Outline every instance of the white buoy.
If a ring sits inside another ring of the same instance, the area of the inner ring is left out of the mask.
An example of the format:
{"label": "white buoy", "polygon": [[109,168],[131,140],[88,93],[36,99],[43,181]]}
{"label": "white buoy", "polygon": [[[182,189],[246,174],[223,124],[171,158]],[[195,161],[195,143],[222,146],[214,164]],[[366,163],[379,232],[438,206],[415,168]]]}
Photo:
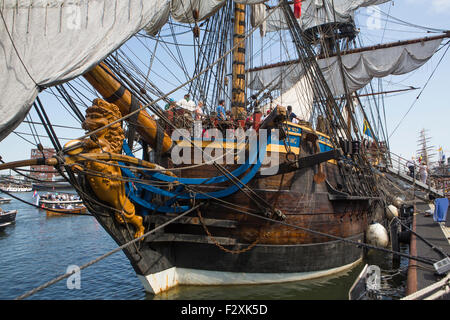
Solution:
{"label": "white buoy", "polygon": [[369,226],[366,232],[366,239],[367,243],[368,243],[375,246],[384,248],[388,246],[389,242],[389,237],[387,231],[381,224],[377,223],[369,225]]}
{"label": "white buoy", "polygon": [[400,208],[404,203],[404,202],[400,197],[396,197],[393,201],[393,205],[397,208],[400,209]]}
{"label": "white buoy", "polygon": [[393,205],[389,205],[386,209],[386,215],[389,220],[391,220],[395,217],[398,217],[398,211],[397,207]]}

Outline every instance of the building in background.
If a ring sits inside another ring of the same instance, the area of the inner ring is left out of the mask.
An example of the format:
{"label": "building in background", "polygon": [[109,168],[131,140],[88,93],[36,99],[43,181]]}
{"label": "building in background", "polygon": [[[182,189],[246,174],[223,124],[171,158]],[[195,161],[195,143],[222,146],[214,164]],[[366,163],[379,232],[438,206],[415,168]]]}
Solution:
{"label": "building in background", "polygon": [[[59,176],[58,172],[52,166],[40,165],[35,165],[30,167],[31,171],[30,176],[34,178],[47,181],[51,181],[55,178]],[[44,148],[42,152],[38,149],[31,149],[31,159],[42,158],[42,157],[49,158],[55,155],[56,153],[55,149],[51,148]]]}

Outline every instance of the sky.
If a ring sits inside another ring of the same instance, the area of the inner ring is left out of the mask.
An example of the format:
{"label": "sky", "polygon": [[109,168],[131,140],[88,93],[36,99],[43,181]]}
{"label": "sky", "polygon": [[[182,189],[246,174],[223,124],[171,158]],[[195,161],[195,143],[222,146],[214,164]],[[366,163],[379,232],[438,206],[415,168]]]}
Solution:
{"label": "sky", "polygon": [[[384,96],[386,116],[386,122],[389,134],[400,123],[398,128],[389,139],[391,151],[406,158],[410,158],[417,150],[417,142],[420,130],[425,129],[435,150],[442,146],[446,155],[450,157],[450,76],[450,51],[442,58],[446,48],[443,48],[424,66],[408,75],[386,77],[382,81],[384,90],[402,89],[411,86],[422,89],[400,94]],[[427,33],[425,29],[430,28],[450,30],[450,0],[434,0],[430,1],[414,0],[390,1],[377,7],[378,11],[363,8],[358,11],[356,17],[356,23],[361,29],[361,36],[365,44],[372,44],[390,42],[405,39],[412,39],[435,35],[435,33]],[[63,138],[75,138],[80,136],[84,133],[79,123],[67,112],[61,108],[58,102],[51,94],[44,92],[40,96],[46,106],[50,106],[47,113],[54,124],[73,127],[79,129],[56,128],[58,135]],[[32,144],[12,133],[0,143],[0,155],[4,161],[13,161],[29,158]],[[380,11],[398,19],[427,28],[421,29],[401,25],[392,18],[388,18]],[[30,133],[30,124],[23,123],[14,131],[24,133]],[[181,90],[173,95],[174,100],[181,99],[185,91]],[[45,148],[52,146],[47,138],[41,137],[41,141]],[[42,136],[46,134],[40,126],[36,126],[37,130]],[[22,135],[24,137],[34,144],[33,136]],[[38,121],[36,114],[31,112],[32,121]],[[169,71],[160,70],[160,77]],[[373,24],[373,18],[380,20]],[[155,81],[162,81],[155,76]],[[405,115],[411,107],[409,113]]]}
{"label": "sky", "polygon": [[[426,65],[409,75],[385,78],[385,81],[400,82],[404,85],[425,88],[420,95],[421,89],[408,93],[385,99],[388,132],[391,133],[412,106],[410,111],[390,138],[391,151],[407,158],[415,154],[417,148],[417,141],[420,130],[425,129],[430,139],[430,144],[435,146],[434,150],[437,154],[437,149],[442,146],[445,153],[450,157],[450,103],[448,97],[450,62],[450,52],[447,53],[438,66],[440,60],[446,48],[438,52]],[[389,12],[392,16],[418,25],[447,30],[450,30],[450,0],[436,0],[430,1],[407,0],[403,1],[395,1],[395,5],[387,4],[380,6],[384,12]],[[390,31],[383,34],[387,41],[390,34],[397,36],[398,32]],[[399,29],[398,25],[389,23],[385,29]],[[406,33],[402,37],[409,38],[417,38],[415,34]]]}

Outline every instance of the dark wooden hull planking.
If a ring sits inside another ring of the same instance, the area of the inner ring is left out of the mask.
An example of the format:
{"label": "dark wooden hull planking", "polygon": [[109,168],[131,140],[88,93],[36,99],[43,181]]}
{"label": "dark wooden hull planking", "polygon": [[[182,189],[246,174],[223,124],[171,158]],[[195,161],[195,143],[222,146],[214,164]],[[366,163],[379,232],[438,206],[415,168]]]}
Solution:
{"label": "dark wooden hull planking", "polygon": [[[150,235],[143,241],[124,250],[136,273],[141,279],[176,267],[197,270],[251,274],[256,273],[285,274],[319,272],[351,265],[362,257],[362,249],[356,245],[330,237],[268,221],[223,207],[213,201],[200,209],[202,220],[196,211]],[[272,176],[260,176],[249,184],[258,195],[281,210],[286,216],[285,223],[316,231],[325,234],[360,242],[364,240],[364,232],[368,222],[371,202],[369,198],[353,197],[336,199],[330,194],[328,185],[335,187],[341,182],[336,163],[324,163],[327,182],[315,183],[314,178],[317,168],[307,168],[285,174]],[[120,245],[132,240],[132,233],[127,232],[109,215],[96,216],[100,223],[115,240]],[[241,190],[223,199],[237,205],[243,210],[258,209],[257,205],[246,196]],[[175,217],[175,214],[162,214],[157,213],[144,216],[145,230],[150,230]],[[201,177],[218,175],[216,171],[211,165],[200,169],[180,170],[179,177]],[[101,212],[102,208],[98,207],[96,212]],[[170,285],[160,290],[170,289]]]}
{"label": "dark wooden hull planking", "polygon": [[[242,189],[221,199],[236,206],[225,206],[215,199],[207,199],[200,208],[146,237],[144,241],[128,246],[124,251],[147,291],[157,293],[179,284],[225,284],[244,283],[251,278],[250,283],[282,282],[328,274],[353,265],[362,257],[362,250],[358,243],[364,241],[364,232],[372,217],[375,198],[361,195],[371,194],[356,182],[349,187],[348,176],[355,178],[356,169],[327,158],[333,153],[328,137],[291,124],[289,135],[297,145],[287,150],[281,143],[272,145],[267,150],[267,157],[271,157],[273,151],[279,159],[280,172],[263,175],[262,170],[270,165],[265,163],[255,177],[247,184],[258,196],[250,198]],[[91,202],[87,199],[82,199],[92,208],[91,212],[105,212],[95,217],[120,246],[132,240],[134,231],[121,226],[106,209]],[[184,166],[174,166],[169,160],[164,166],[172,169],[175,176],[183,178],[205,178],[223,175],[213,164],[180,169]],[[149,212],[135,203],[137,213],[143,215],[145,230],[152,230],[174,218],[177,214]],[[280,222],[261,219],[268,213],[263,211],[267,204],[281,211],[285,218]],[[231,186],[231,181],[209,185],[196,185],[196,192],[219,191]],[[296,164],[296,168],[292,169],[292,154],[300,158],[303,165]],[[179,204],[193,207],[193,203],[183,199]],[[88,193],[92,193],[85,180],[80,181]],[[231,171],[237,168],[236,164],[225,166]],[[230,150],[226,145],[223,154]],[[149,285],[156,278],[156,285]],[[256,215],[249,215],[244,212],[251,212]],[[195,152],[191,152],[193,161]],[[159,202],[157,197],[152,200]]]}

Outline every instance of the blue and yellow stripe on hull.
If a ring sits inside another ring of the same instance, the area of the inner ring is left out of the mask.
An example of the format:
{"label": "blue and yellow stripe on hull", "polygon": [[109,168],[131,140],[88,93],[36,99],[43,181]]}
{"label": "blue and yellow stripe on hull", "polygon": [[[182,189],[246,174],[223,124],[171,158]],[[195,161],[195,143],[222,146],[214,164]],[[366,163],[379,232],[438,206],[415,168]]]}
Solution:
{"label": "blue and yellow stripe on hull", "polygon": [[[310,128],[290,122],[286,122],[288,129],[286,143],[289,150],[286,150],[285,143],[282,139],[267,145],[267,151],[270,152],[286,153],[291,152],[297,155],[300,155],[300,151],[301,139],[303,132],[313,132]],[[203,140],[193,138],[192,140],[194,144],[203,148],[212,148],[235,149],[241,149],[246,145],[244,144],[237,146],[235,141],[231,140],[223,139],[220,141],[212,141],[207,138],[203,138]],[[326,135],[320,132],[314,131],[314,133],[318,135],[319,141],[320,152],[326,152],[333,149],[329,136]],[[190,142],[185,140],[181,141],[177,141],[178,146],[183,147],[191,146]],[[336,163],[332,160],[328,162]]]}

